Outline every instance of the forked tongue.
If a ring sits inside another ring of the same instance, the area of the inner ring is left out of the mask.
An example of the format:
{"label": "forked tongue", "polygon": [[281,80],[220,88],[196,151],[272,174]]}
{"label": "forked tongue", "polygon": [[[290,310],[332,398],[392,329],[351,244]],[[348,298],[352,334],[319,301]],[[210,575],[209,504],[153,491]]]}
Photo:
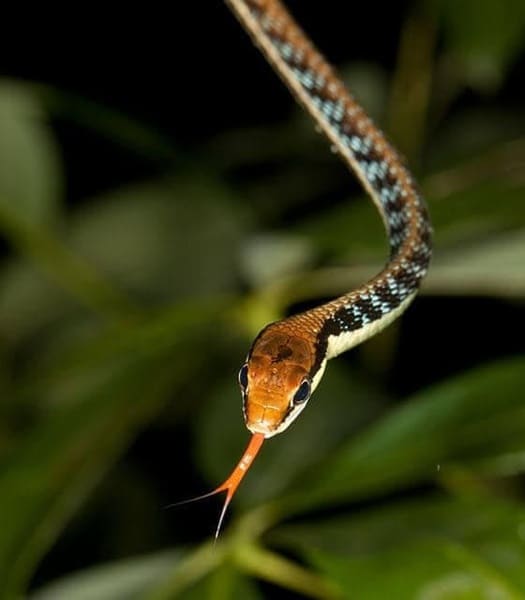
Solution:
{"label": "forked tongue", "polygon": [[226,511],[234,495],[242,480],[252,464],[260,449],[265,439],[264,434],[258,433],[253,433],[248,445],[239,462],[228,478],[219,486],[210,492],[197,497],[170,505],[174,506],[191,502],[206,498],[217,494],[226,491],[226,496],[215,533],[215,540],[217,540],[219,535]]}

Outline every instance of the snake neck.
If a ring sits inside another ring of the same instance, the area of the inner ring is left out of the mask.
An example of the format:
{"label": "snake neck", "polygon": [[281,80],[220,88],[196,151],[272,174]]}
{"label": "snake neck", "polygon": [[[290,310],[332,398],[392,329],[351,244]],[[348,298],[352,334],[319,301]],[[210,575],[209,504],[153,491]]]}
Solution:
{"label": "snake neck", "polygon": [[312,117],[342,159],[356,175],[376,206],[384,222],[390,247],[390,258],[383,270],[374,278],[360,287],[325,304],[286,320],[286,324],[313,333],[317,357],[315,368],[321,369],[324,361],[345,351],[379,332],[401,314],[412,301],[427,270],[431,255],[431,226],[425,204],[410,174],[397,153],[381,132],[345,88],[335,71],[315,48],[279,0],[226,0],[259,47],[297,99]]}
{"label": "snake neck", "polygon": [[[252,346],[246,366],[247,385],[243,390],[246,424],[251,431],[270,437],[285,430],[303,409],[311,393],[319,382],[328,360],[373,336],[402,314],[414,298],[430,263],[432,233],[426,206],[409,172],[395,150],[346,89],[335,71],[315,48],[279,0],[226,0],[256,44],[299,102],[307,111],[340,157],[357,177],[377,208],[384,223],[390,248],[388,261],[380,273],[358,288],[320,306],[270,325],[261,332]],[[308,348],[307,357],[298,362],[294,348],[302,347],[303,340]],[[310,392],[304,400],[306,389]]]}

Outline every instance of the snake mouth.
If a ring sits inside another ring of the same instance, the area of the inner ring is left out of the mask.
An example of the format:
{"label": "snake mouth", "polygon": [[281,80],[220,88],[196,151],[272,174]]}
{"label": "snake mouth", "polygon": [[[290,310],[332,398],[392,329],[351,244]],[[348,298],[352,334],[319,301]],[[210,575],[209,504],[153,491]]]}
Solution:
{"label": "snake mouth", "polygon": [[254,434],[262,434],[265,438],[269,438],[280,432],[281,418],[280,412],[273,409],[266,408],[262,408],[262,410],[252,410],[248,416],[252,418],[246,418],[246,426],[249,431]]}
{"label": "snake mouth", "polygon": [[276,421],[267,419],[263,419],[259,420],[251,421],[246,421],[246,426],[249,431],[253,434],[261,434],[267,439],[273,437],[278,434],[282,432],[287,426],[287,422],[280,419]]}
{"label": "snake mouth", "polygon": [[253,423],[247,424],[247,427],[250,432],[254,434],[262,434],[266,438],[272,437],[276,432],[274,427],[262,422]]}
{"label": "snake mouth", "polygon": [[245,405],[245,422],[248,429],[253,433],[263,434],[266,438],[270,437],[276,433],[282,420],[282,410],[276,406],[274,402],[270,403],[270,399],[266,397],[260,399],[256,397],[250,397]]}
{"label": "snake mouth", "polygon": [[283,431],[287,428],[288,424],[287,422],[282,422],[275,426],[269,427],[261,423],[253,423],[247,424],[248,430],[253,434],[262,434],[266,440],[277,435]]}

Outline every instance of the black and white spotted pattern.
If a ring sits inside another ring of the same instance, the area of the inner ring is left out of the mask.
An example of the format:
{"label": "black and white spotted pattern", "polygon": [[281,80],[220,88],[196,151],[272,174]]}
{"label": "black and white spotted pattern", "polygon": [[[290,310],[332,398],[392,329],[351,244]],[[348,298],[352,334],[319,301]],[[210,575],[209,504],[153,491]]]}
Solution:
{"label": "black and white spotted pattern", "polygon": [[317,363],[313,375],[323,370],[326,360],[346,350],[381,330],[403,312],[415,295],[428,267],[431,255],[431,229],[425,205],[410,175],[395,151],[344,87],[331,68],[299,29],[279,0],[227,0],[255,41],[302,105],[306,108],[338,152],[354,171],[378,208],[386,226],[390,248],[390,259],[381,273],[360,288],[317,308],[289,319],[292,324],[299,326],[303,323],[317,330]]}

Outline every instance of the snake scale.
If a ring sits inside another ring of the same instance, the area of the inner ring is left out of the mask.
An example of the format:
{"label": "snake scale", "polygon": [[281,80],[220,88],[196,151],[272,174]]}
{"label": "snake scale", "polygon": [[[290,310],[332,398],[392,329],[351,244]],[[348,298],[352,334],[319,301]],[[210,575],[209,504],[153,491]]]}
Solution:
{"label": "snake scale", "polygon": [[225,491],[227,495],[216,532],[217,537],[227,507],[239,484],[265,440],[285,430],[303,410],[322,377],[327,361],[376,334],[401,315],[415,297],[430,262],[432,231],[426,207],[412,177],[395,150],[346,89],[334,70],[316,49],[279,0],[225,0],[227,4],[297,100],[307,111],[342,159],[356,175],[376,206],[384,222],[390,246],[389,260],[381,272],[362,286],[320,306],[266,326],[257,336],[239,373],[245,423],[252,434],[248,447],[231,475],[217,488],[203,497]]}

